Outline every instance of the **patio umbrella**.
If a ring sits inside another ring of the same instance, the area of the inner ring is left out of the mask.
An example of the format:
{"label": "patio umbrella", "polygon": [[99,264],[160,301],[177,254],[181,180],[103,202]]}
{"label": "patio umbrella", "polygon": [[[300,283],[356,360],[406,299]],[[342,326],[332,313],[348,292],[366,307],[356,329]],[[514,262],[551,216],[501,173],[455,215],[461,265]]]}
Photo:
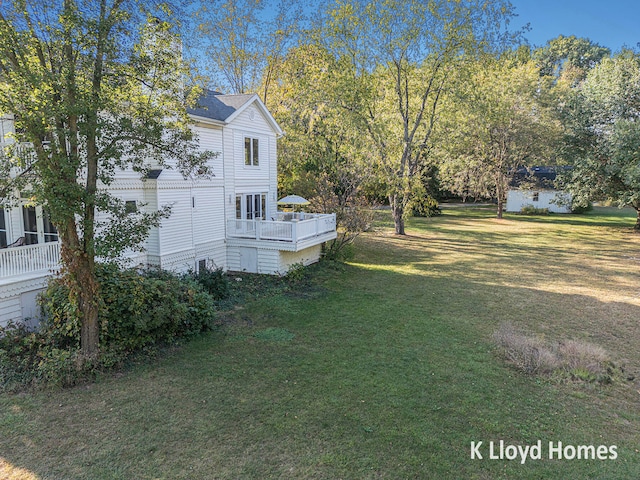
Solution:
{"label": "patio umbrella", "polygon": [[308,205],[310,202],[304,198],[298,195],[289,195],[280,199],[277,203],[279,205],[290,205],[294,206],[303,205]]}

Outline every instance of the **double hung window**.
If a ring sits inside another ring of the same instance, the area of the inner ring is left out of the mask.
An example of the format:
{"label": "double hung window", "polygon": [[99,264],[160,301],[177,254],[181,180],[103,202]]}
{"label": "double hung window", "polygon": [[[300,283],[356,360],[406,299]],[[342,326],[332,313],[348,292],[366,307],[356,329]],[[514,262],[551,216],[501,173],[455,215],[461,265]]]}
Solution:
{"label": "double hung window", "polygon": [[245,155],[245,165],[250,166],[259,166],[259,141],[257,138],[245,137],[244,145]]}

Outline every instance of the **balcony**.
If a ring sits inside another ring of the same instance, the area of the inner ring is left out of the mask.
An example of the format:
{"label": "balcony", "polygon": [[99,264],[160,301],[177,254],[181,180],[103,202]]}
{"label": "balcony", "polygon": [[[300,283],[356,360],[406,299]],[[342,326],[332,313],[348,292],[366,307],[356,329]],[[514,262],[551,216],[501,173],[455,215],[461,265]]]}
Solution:
{"label": "balcony", "polygon": [[32,143],[0,142],[0,154],[3,158],[4,161],[11,151],[12,156],[11,160],[12,166],[10,174],[13,177],[20,175],[31,167],[37,160],[36,154]]}
{"label": "balcony", "polygon": [[258,241],[264,246],[270,246],[277,249],[297,251],[307,247],[328,241],[336,238],[336,219],[335,214],[290,213],[278,212],[276,219],[271,221],[257,220],[227,220],[227,237],[233,243],[235,239],[239,239]]}
{"label": "balcony", "polygon": [[0,249],[0,284],[5,283],[9,283],[18,279],[18,277],[36,276],[44,276],[58,269],[60,265],[60,242],[49,242],[47,243],[7,248]]}

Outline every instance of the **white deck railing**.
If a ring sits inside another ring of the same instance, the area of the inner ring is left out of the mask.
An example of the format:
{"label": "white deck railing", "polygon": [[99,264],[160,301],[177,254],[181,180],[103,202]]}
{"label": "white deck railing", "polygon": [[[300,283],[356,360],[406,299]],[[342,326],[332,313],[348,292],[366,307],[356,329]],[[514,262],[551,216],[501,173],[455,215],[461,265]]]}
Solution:
{"label": "white deck railing", "polygon": [[50,242],[47,243],[0,249],[0,279],[40,272],[44,273],[58,268],[60,264],[60,242]]}
{"label": "white deck railing", "polygon": [[298,213],[292,214],[279,212],[276,221],[250,220],[228,220],[227,225],[227,236],[233,238],[245,238],[259,240],[271,240],[289,242],[296,242],[331,232],[336,231],[336,223],[335,214],[320,214]]}

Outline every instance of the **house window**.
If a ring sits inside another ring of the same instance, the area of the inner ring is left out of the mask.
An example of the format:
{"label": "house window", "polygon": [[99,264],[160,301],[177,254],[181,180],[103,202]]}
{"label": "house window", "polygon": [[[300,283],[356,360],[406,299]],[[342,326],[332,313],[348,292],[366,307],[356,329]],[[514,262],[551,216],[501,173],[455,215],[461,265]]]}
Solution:
{"label": "house window", "polygon": [[29,245],[38,243],[39,236],[38,233],[38,225],[36,211],[36,207],[22,207],[23,215],[23,223],[25,240],[25,244]]}
{"label": "house window", "polygon": [[244,146],[245,150],[245,165],[254,166],[259,166],[259,140],[256,138],[245,137],[245,142]]}
{"label": "house window", "polygon": [[43,209],[42,215],[43,219],[43,223],[44,241],[47,242],[54,242],[58,241],[58,236],[57,231],[53,224],[50,220],[48,213]]}
{"label": "house window", "polygon": [[534,202],[538,202],[539,200],[539,192],[534,192],[533,195],[533,197],[532,201]]}
{"label": "house window", "polygon": [[266,196],[265,192],[260,194],[248,194],[236,196],[236,219],[251,220],[266,219]]}
{"label": "house window", "polygon": [[236,219],[242,219],[242,196],[236,196]]}
{"label": "house window", "polygon": [[125,201],[125,213],[128,214],[136,213],[138,209],[137,208],[137,202],[134,200],[128,200],[130,201]]}
{"label": "house window", "polygon": [[58,241],[58,235],[56,229],[50,220],[48,213],[40,207],[32,207],[22,206],[23,220],[23,224],[25,240],[25,244],[29,245],[47,242],[53,242]]}
{"label": "house window", "polygon": [[5,216],[5,210],[0,208],[0,248],[4,248],[8,246],[7,239],[7,230]]}

